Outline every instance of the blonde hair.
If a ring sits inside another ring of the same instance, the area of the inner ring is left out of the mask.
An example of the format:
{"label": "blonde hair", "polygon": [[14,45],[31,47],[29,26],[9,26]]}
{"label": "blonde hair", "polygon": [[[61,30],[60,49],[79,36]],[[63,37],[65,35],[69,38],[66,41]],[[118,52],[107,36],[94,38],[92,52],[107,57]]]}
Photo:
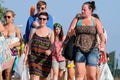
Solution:
{"label": "blonde hair", "polygon": [[5,13],[5,14],[9,12],[11,13],[14,18],[16,14],[15,15],[14,11],[10,10],[7,10]]}

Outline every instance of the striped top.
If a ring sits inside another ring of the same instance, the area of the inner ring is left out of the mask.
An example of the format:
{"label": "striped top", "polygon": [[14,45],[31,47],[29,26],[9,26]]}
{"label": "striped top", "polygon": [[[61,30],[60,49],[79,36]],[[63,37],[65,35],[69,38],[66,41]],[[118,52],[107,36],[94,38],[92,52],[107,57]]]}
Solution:
{"label": "striped top", "polygon": [[33,36],[31,46],[31,51],[39,53],[43,53],[50,48],[50,45],[51,43],[48,36],[44,37],[41,37],[39,36],[35,33]]}

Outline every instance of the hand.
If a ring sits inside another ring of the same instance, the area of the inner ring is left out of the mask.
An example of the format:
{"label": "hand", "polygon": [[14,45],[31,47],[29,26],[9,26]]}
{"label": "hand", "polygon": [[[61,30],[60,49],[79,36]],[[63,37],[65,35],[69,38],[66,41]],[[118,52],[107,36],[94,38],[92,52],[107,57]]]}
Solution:
{"label": "hand", "polygon": [[12,49],[14,47],[13,44],[9,44],[9,48]]}
{"label": "hand", "polygon": [[100,51],[105,51],[105,43],[101,43],[100,46]]}
{"label": "hand", "polygon": [[100,48],[100,51],[103,52],[104,52],[105,49],[104,48]]}
{"label": "hand", "polygon": [[46,50],[45,53],[45,55],[49,56],[51,54],[51,50]]}
{"label": "hand", "polygon": [[71,37],[76,34],[75,31],[76,30],[70,30],[72,31],[68,33],[68,36]]}
{"label": "hand", "polygon": [[40,24],[36,21],[35,21],[31,24],[35,27],[38,27],[39,25]]}
{"label": "hand", "polygon": [[58,57],[62,54],[60,54],[58,52],[57,57]]}
{"label": "hand", "polygon": [[27,43],[24,47],[24,48],[23,52],[27,55],[29,52],[29,45]]}
{"label": "hand", "polygon": [[57,54],[57,57],[63,56],[62,55],[61,51],[60,53]]}

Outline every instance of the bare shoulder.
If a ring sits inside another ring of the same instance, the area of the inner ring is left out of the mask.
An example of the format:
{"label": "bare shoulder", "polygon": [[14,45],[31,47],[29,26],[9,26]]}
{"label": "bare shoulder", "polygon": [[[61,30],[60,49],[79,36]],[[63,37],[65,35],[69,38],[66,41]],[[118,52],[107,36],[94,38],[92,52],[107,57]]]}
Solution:
{"label": "bare shoulder", "polygon": [[17,26],[15,26],[15,30],[18,31],[20,31],[20,28]]}
{"label": "bare shoulder", "polygon": [[100,24],[100,20],[94,17],[92,17],[94,21],[96,27],[98,24]]}
{"label": "bare shoulder", "polygon": [[47,31],[48,35],[49,38],[54,35],[54,31],[51,29],[47,27]]}
{"label": "bare shoulder", "polygon": [[15,31],[17,35],[20,35],[21,33],[20,28],[17,26],[15,26]]}
{"label": "bare shoulder", "polygon": [[63,36],[63,42],[66,38],[66,36]]}
{"label": "bare shoulder", "polygon": [[81,13],[77,13],[75,17],[76,18],[80,18],[81,17]]}

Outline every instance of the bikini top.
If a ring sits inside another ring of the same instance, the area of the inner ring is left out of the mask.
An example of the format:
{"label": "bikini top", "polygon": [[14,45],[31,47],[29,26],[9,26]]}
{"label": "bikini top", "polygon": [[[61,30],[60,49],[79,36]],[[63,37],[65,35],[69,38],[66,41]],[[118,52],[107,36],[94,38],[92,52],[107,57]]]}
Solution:
{"label": "bikini top", "polygon": [[14,33],[10,36],[9,37],[5,37],[5,38],[8,43],[11,39],[16,38],[16,32],[12,32]]}
{"label": "bikini top", "polygon": [[86,26],[82,25],[82,23],[83,19],[81,18],[78,22],[76,26],[76,30],[77,34],[89,34],[87,35],[91,34],[95,35],[97,31],[95,27],[94,21],[92,17],[91,18],[91,26]]}

